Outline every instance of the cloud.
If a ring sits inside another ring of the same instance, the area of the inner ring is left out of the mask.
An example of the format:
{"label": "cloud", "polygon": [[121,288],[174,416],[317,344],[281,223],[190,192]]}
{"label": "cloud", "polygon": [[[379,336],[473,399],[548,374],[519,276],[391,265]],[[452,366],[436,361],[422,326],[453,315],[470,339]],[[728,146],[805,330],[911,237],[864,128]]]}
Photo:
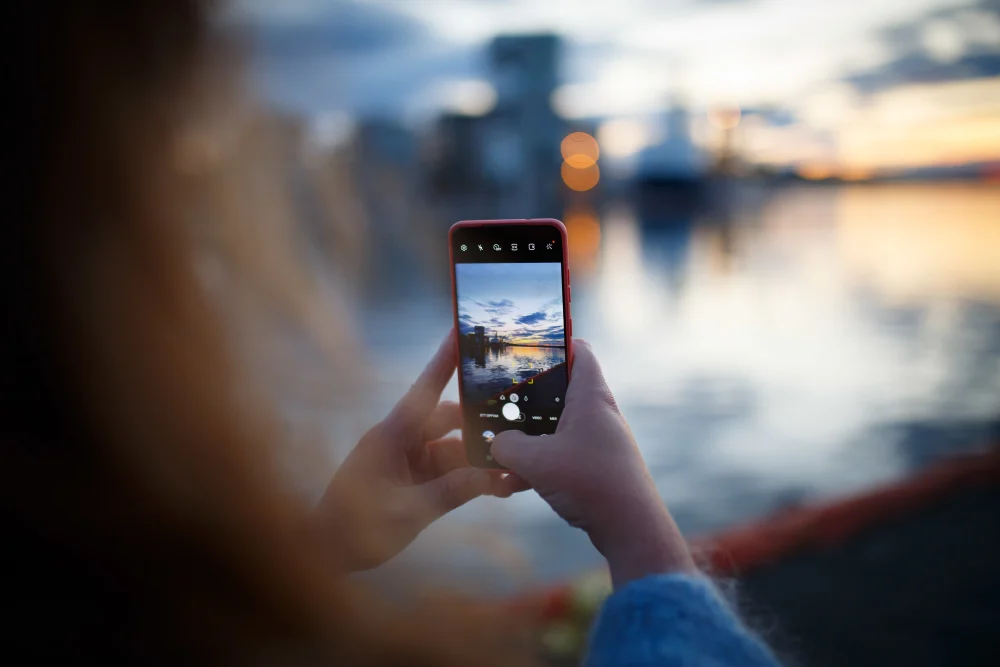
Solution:
{"label": "cloud", "polygon": [[993,54],[966,55],[953,62],[941,62],[923,54],[911,54],[898,59],[878,68],[849,76],[845,79],[860,92],[871,93],[897,86],[914,83],[935,83],[947,81],[991,77],[1000,75],[1000,53]]}
{"label": "cloud", "polygon": [[336,56],[349,56],[412,46],[426,38],[426,27],[413,18],[392,9],[354,0],[335,0],[304,2],[279,3],[270,0],[255,2],[243,0],[243,11],[239,13],[235,22],[250,30],[259,49],[271,58],[297,59]]}
{"label": "cloud", "polygon": [[253,40],[253,71],[266,99],[284,109],[308,115],[340,111],[352,114],[400,117],[406,114],[425,111],[430,93],[442,81],[474,78],[481,75],[477,58],[478,45],[444,44],[434,36],[425,20],[391,6],[358,0],[237,0],[239,9],[230,13],[227,24],[249,34]]}
{"label": "cloud", "polygon": [[535,328],[525,327],[515,330],[511,333],[511,338],[536,344],[551,345],[565,345],[565,332],[562,325],[542,328]]}
{"label": "cloud", "polygon": [[546,320],[548,317],[544,311],[540,311],[524,316],[520,317],[515,320],[518,324],[527,325],[533,325]]}
{"label": "cloud", "polygon": [[514,303],[509,299],[504,299],[500,300],[490,300],[485,303],[475,302],[485,310],[485,312],[495,317],[510,315],[516,308]]}
{"label": "cloud", "polygon": [[1000,0],[981,0],[976,4],[969,6],[941,8],[927,13],[915,20],[895,24],[880,31],[879,38],[894,56],[889,61],[866,70],[856,71],[846,76],[845,80],[862,93],[873,93],[901,85],[940,82],[1000,76]]}
{"label": "cloud", "polygon": [[560,340],[564,341],[565,337],[565,328],[560,324],[559,326],[554,326],[543,330],[538,335],[547,340]]}
{"label": "cloud", "polygon": [[[892,85],[913,73],[905,63],[877,71],[886,60],[902,59],[924,42],[924,21],[956,22],[968,43],[967,22],[973,14],[995,17],[1000,8],[998,0],[952,0],[888,0],[858,5],[808,0],[795,4],[757,0],[620,0],[614,4],[592,0],[444,0],[434,3],[392,0],[237,0],[232,22],[256,34],[255,73],[268,99],[286,110],[306,114],[337,112],[418,120],[448,106],[449,82],[488,79],[484,46],[497,33],[557,31],[565,38],[564,83],[584,85],[591,110],[577,109],[582,115],[647,114],[657,111],[674,83],[671,63],[682,63],[678,77],[691,79],[691,102],[742,95],[746,104],[798,94],[806,88],[851,74],[865,90]],[[978,57],[957,67],[929,67],[920,76],[938,80],[981,75],[994,69],[989,57],[974,49],[966,54]],[[877,56],[863,54],[878,36],[880,42]],[[989,22],[973,22],[982,35]]]}

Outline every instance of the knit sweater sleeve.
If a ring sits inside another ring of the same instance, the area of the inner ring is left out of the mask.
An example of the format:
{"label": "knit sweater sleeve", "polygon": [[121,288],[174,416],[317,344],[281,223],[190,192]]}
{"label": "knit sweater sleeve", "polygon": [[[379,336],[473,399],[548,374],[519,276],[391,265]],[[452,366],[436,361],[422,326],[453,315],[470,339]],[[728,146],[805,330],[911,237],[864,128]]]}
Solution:
{"label": "knit sweater sleeve", "polygon": [[752,667],[776,667],[778,662],[767,647],[743,626],[713,586],[705,578],[674,574],[652,576],[633,582],[610,597],[601,610],[590,639],[586,667],[691,667],[733,665]]}

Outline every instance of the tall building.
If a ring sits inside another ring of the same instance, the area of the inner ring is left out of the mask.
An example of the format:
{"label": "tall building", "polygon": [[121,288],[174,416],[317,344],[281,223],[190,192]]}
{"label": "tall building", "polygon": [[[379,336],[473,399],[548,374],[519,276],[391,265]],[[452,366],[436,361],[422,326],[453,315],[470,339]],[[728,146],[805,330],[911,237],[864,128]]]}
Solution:
{"label": "tall building", "polygon": [[552,110],[551,99],[559,84],[559,67],[561,56],[561,40],[555,35],[499,36],[488,47],[489,74],[498,96],[495,108],[483,117],[447,113],[440,118],[434,130],[430,153],[432,168],[431,187],[448,209],[448,219],[480,218],[562,217],[562,193],[560,144],[567,132],[566,124]]}
{"label": "tall building", "polygon": [[489,46],[489,60],[492,79],[497,92],[497,104],[492,114],[483,152],[484,170],[487,176],[501,187],[503,205],[508,208],[510,217],[556,216],[560,214],[561,158],[559,145],[566,132],[566,125],[554,112],[551,101],[560,81],[559,71],[562,49],[561,39],[555,34],[499,36]]}

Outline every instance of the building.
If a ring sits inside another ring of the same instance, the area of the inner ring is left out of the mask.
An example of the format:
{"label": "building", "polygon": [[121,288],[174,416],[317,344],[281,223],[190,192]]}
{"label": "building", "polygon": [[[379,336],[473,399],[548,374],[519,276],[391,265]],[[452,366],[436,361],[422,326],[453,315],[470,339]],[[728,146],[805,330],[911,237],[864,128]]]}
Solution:
{"label": "building", "polygon": [[431,143],[432,190],[446,201],[452,218],[562,217],[563,209],[560,144],[567,132],[566,123],[552,110],[551,99],[558,86],[562,46],[558,35],[497,36],[488,48],[489,75],[497,94],[495,109],[482,116],[445,114],[438,120]]}
{"label": "building", "polygon": [[553,110],[551,100],[560,83],[561,39],[553,34],[498,36],[489,47],[489,60],[492,79],[497,92],[497,103],[492,115],[483,153],[486,175],[500,186],[504,203],[511,217],[558,217],[561,213],[561,165],[560,142],[566,134],[566,124]]}

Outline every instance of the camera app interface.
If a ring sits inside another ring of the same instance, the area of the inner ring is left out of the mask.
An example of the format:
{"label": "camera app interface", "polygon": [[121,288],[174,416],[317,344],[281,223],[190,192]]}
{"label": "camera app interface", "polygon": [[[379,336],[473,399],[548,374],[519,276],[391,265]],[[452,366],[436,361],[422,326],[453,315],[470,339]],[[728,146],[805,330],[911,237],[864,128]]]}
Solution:
{"label": "camera app interface", "polygon": [[504,232],[486,227],[455,240],[455,280],[460,349],[460,385],[465,415],[465,438],[471,458],[480,458],[480,462],[493,463],[489,450],[495,436],[508,429],[518,429],[530,435],[554,434],[561,414],[568,382],[566,323],[563,289],[562,247],[552,228],[518,232],[515,226]]}

